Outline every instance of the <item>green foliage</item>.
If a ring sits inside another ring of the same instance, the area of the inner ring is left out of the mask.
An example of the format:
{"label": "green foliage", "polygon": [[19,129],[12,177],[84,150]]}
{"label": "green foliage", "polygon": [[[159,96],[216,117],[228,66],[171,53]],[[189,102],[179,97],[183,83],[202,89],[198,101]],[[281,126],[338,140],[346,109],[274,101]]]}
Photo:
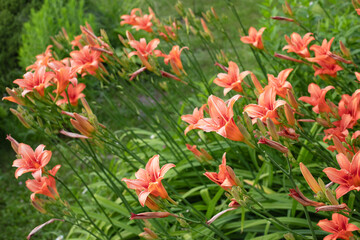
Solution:
{"label": "green foliage", "polygon": [[18,50],[21,44],[21,30],[24,22],[28,21],[30,10],[32,8],[36,9],[40,7],[43,1],[39,1],[33,0],[34,1],[18,0],[2,0],[0,3],[0,93],[3,93],[5,91],[5,87],[10,86],[13,80],[22,76],[22,72],[18,64]]}
{"label": "green foliage", "polygon": [[32,10],[31,13],[30,21],[24,24],[24,29],[21,37],[22,39],[22,45],[19,51],[20,63],[21,67],[25,69],[29,65],[35,61],[35,56],[45,51],[47,45],[51,44],[50,36],[54,36],[64,27],[70,38],[72,38],[80,33],[79,26],[84,25],[87,21],[90,25],[94,25],[94,16],[91,14],[86,14],[85,11],[84,0],[79,1],[75,0],[63,1],[65,0],[45,0],[42,8],[38,11]]}

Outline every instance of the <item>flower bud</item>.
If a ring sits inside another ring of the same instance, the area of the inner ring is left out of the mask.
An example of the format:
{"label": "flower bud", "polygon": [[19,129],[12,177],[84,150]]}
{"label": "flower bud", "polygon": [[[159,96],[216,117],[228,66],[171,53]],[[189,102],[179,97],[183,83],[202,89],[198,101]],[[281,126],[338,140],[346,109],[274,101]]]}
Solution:
{"label": "flower bud", "polygon": [[342,210],[347,209],[345,210],[351,211],[351,209],[349,209],[345,203],[343,203],[339,205],[329,205],[317,207],[314,209],[316,209],[316,213],[320,211],[337,211],[335,212]]}
{"label": "flower bud", "polygon": [[260,83],[255,75],[256,74],[251,73],[251,78],[254,85],[259,94],[262,94],[260,93],[264,92],[264,90]]}
{"label": "flower bud", "polygon": [[285,5],[283,5],[283,10],[285,14],[290,14],[288,15],[293,16],[293,13],[291,8],[288,2],[286,1],[285,0]]}
{"label": "flower bud", "polygon": [[31,127],[24,118],[17,110],[10,108],[10,110],[19,120],[23,125],[24,126],[27,128],[31,128]]}
{"label": "flower bud", "polygon": [[287,121],[289,125],[293,126],[295,125],[295,121],[294,112],[288,104],[285,104],[284,109],[285,110],[285,114]]}
{"label": "flower bud", "polygon": [[170,216],[178,217],[177,215],[169,213],[170,212],[145,212],[137,214],[131,213],[131,215],[130,220],[139,219],[147,219],[160,218],[164,218]]}
{"label": "flower bud", "polygon": [[243,114],[243,118],[247,128],[249,131],[250,132],[252,132],[253,131],[253,127],[251,118],[248,116],[247,112],[244,112]]}
{"label": "flower bud", "polygon": [[285,17],[278,16],[274,16],[270,18],[272,19],[282,21],[294,22],[294,19],[289,18]]}
{"label": "flower bud", "polygon": [[279,143],[265,138],[261,138],[258,142],[258,144],[263,144],[268,145],[268,146],[277,150],[285,154],[287,154],[289,152],[288,148]]}
{"label": "flower bud", "polygon": [[309,186],[316,195],[319,191],[321,191],[320,185],[318,183],[312,175],[306,166],[305,166],[301,161],[299,165],[302,174]]}
{"label": "flower bud", "polygon": [[7,135],[6,139],[10,141],[11,143],[11,145],[16,154],[20,154],[18,152],[18,147],[19,143],[13,138],[12,139],[11,135]]}
{"label": "flower bud", "polygon": [[264,124],[263,123],[258,117],[256,120],[257,121],[257,125],[262,134],[265,135],[267,134],[267,131]]}
{"label": "flower bud", "polygon": [[220,19],[219,18],[214,8],[215,7],[212,7],[210,8],[212,13],[216,20]]}
{"label": "flower bud", "polygon": [[267,118],[266,120],[268,131],[269,129],[270,135],[274,141],[279,141],[279,135],[278,135],[276,127],[274,123],[271,119],[272,118]]}
{"label": "flower bud", "polygon": [[286,55],[275,53],[274,56],[278,58],[286,60],[300,63],[305,63],[301,60],[290,57]]}
{"label": "flower bud", "polygon": [[295,109],[299,108],[298,107],[298,104],[291,90],[289,89],[287,92],[287,96],[286,94],[287,99],[292,107]]}
{"label": "flower bud", "polygon": [[132,34],[128,31],[126,31],[126,35],[129,41],[131,41],[135,40],[135,39]]}
{"label": "flower bud", "polygon": [[340,49],[344,56],[346,57],[350,57],[350,50],[347,48],[346,47],[342,41],[341,40],[339,41],[340,45]]}

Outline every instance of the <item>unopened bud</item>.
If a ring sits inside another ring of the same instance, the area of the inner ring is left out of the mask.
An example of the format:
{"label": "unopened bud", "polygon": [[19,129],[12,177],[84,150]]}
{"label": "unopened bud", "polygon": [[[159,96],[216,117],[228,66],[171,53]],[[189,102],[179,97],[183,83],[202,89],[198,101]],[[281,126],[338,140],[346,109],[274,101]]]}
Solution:
{"label": "unopened bud", "polygon": [[283,12],[290,14],[288,15],[293,16],[293,13],[291,8],[288,2],[286,1],[285,0],[285,5],[282,5],[285,7],[286,11]]}
{"label": "unopened bud", "polygon": [[216,20],[220,19],[219,18],[214,8],[215,7],[211,7],[211,11]]}
{"label": "unopened bud", "polygon": [[258,118],[255,120],[257,121],[257,125],[262,134],[265,135],[267,134],[267,131],[263,122]]}
{"label": "unopened bud", "polygon": [[346,156],[347,154],[346,149],[342,144],[340,140],[335,136],[334,135],[332,139],[333,141],[335,146],[338,153],[342,153]]}
{"label": "unopened bud", "polygon": [[282,21],[294,22],[294,19],[289,18],[280,16],[275,16],[271,17],[272,19]]}
{"label": "unopened bud", "polygon": [[230,166],[226,166],[226,169],[228,173],[229,174],[231,179],[235,182],[237,186],[242,186],[242,184],[238,177],[236,175],[232,168]]}
{"label": "unopened bud", "polygon": [[285,104],[284,109],[285,110],[285,114],[287,121],[289,125],[293,126],[295,125],[295,121],[294,112],[288,104]]}
{"label": "unopened bud", "polygon": [[244,137],[246,140],[250,140],[251,138],[251,136],[244,125],[240,123],[237,124],[239,129],[241,133]]}
{"label": "unopened bud", "polygon": [[126,31],[126,35],[129,41],[131,41],[135,40],[135,39],[132,34],[128,31]]}
{"label": "unopened bud", "polygon": [[262,94],[260,93],[264,92],[264,90],[261,84],[258,80],[256,76],[254,75],[256,74],[251,73],[251,78],[254,85],[259,94]]}
{"label": "unopened bud", "polygon": [[350,50],[347,48],[346,47],[342,41],[340,39],[339,44],[340,42],[340,49],[344,56],[349,57],[350,57]]}
{"label": "unopened bud", "polygon": [[19,120],[26,128],[31,128],[31,127],[26,121],[24,118],[17,110],[10,108],[10,110]]}
{"label": "unopened bud", "polygon": [[293,234],[291,233],[288,233],[284,234],[284,239],[287,240],[295,240],[295,238]]}
{"label": "unopened bud", "polygon": [[119,34],[118,33],[118,37],[121,43],[126,47],[128,47],[128,44],[126,43],[124,38]]}
{"label": "unopened bud", "polygon": [[7,135],[6,139],[10,141],[11,142],[11,146],[17,155],[18,153],[19,155],[18,151],[18,147],[19,143],[13,138],[12,139],[11,135]]}
{"label": "unopened bud", "polygon": [[301,60],[290,57],[286,55],[275,53],[274,55],[275,57],[290,61],[301,63],[305,63]]}
{"label": "unopened bud", "polygon": [[289,151],[289,149],[281,144],[275,141],[270,140],[265,138],[261,138],[258,142],[258,144],[263,144],[268,145],[268,146],[277,150],[285,154],[287,154]]}
{"label": "unopened bud", "polygon": [[316,118],[316,122],[320,124],[320,125],[324,127],[329,128],[333,125],[326,120],[321,118]]}
{"label": "unopened bud", "polygon": [[299,165],[302,174],[309,186],[316,195],[319,191],[321,191],[321,187],[320,186],[311,173],[305,165],[304,165],[301,161]]}
{"label": "unopened bud", "polygon": [[287,99],[292,107],[295,109],[297,109],[299,105],[298,104],[295,97],[294,96],[291,90],[289,89],[287,92]]}
{"label": "unopened bud", "polygon": [[249,131],[249,132],[253,132],[253,126],[251,118],[248,116],[247,112],[244,112],[243,114],[243,118],[247,128]]}
{"label": "unopened bud", "polygon": [[330,189],[326,189],[325,194],[327,198],[331,203],[333,205],[339,205],[339,204],[335,197],[332,193]]}
{"label": "unopened bud", "polygon": [[266,120],[268,131],[269,129],[270,135],[274,141],[279,141],[279,135],[278,135],[276,127],[274,123],[271,119],[272,118],[267,118]]}

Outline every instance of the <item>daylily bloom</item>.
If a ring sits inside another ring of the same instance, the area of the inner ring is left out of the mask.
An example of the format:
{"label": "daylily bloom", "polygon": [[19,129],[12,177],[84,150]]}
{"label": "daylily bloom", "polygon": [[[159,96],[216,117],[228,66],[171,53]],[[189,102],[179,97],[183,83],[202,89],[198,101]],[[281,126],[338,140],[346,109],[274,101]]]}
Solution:
{"label": "daylily bloom", "polygon": [[31,70],[36,70],[42,66],[44,66],[46,67],[50,61],[55,60],[52,57],[52,55],[51,51],[52,45],[47,46],[47,47],[45,52],[36,56],[36,60],[37,59],[35,63],[31,65],[26,68],[26,71]]}
{"label": "daylily bloom", "polygon": [[131,213],[131,215],[130,220],[139,219],[147,219],[160,218],[164,218],[170,216],[178,217],[177,216],[177,215],[169,213],[170,212],[144,212],[142,213],[137,214]]}
{"label": "daylily bloom", "polygon": [[[357,122],[360,118],[360,90],[356,90],[352,95],[353,96],[350,96],[346,94],[342,95],[342,97],[338,105],[338,114],[342,119],[344,115],[349,114],[352,118],[352,120],[348,128],[352,128]],[[341,125],[336,122],[334,122],[334,126],[338,126]]]}
{"label": "daylily bloom", "polygon": [[43,176],[38,178],[32,179],[30,179],[26,181],[26,185],[29,190],[33,192],[30,199],[34,199],[36,194],[42,194],[49,197],[53,199],[55,199],[59,197],[59,195],[57,191],[55,178],[51,176],[55,176],[61,165],[56,165],[53,169],[48,171],[50,175],[46,176]]}
{"label": "daylily bloom", "polygon": [[165,41],[169,41],[168,37],[169,37],[173,40],[176,40],[177,37],[176,32],[177,29],[179,29],[181,28],[176,25],[176,22],[173,22],[172,25],[168,26],[165,25],[164,28],[166,32],[166,34],[163,32],[159,32],[159,35],[165,39]]}
{"label": "daylily bloom", "polygon": [[325,136],[323,139],[323,141],[332,139],[333,136],[336,136],[341,142],[345,142],[346,141],[345,139],[348,135],[349,133],[348,128],[351,128],[352,126],[352,120],[353,120],[350,114],[345,114],[341,116],[341,120],[334,122],[333,124],[339,127],[334,128],[331,128],[324,130]]}
{"label": "daylily bloom", "polygon": [[264,47],[262,41],[262,35],[265,29],[266,29],[265,27],[261,28],[258,32],[254,27],[250,27],[249,32],[249,36],[245,36],[240,39],[243,43],[247,44],[251,44],[252,45],[256,48],[261,49],[259,50],[264,49]]}
{"label": "daylily bloom", "polygon": [[350,191],[355,190],[360,191],[360,152],[357,152],[353,157],[351,163],[349,160],[343,153],[339,153],[336,157],[338,162],[341,169],[339,170],[329,167],[323,170],[331,181],[340,184],[336,190],[336,199],[341,197]]}
{"label": "daylily bloom", "polygon": [[190,130],[194,129],[196,122],[197,124],[199,120],[204,118],[204,109],[206,108],[206,104],[204,104],[199,110],[197,107],[193,110],[193,114],[183,115],[181,117],[182,120],[190,124],[185,130],[184,132],[185,136]]}
{"label": "daylily bloom", "polygon": [[50,80],[54,77],[54,73],[52,72],[46,72],[46,66],[40,66],[40,67],[36,69],[34,73],[32,72],[28,72],[23,75],[24,79],[18,79],[13,82],[18,85],[23,89],[22,96],[24,97],[27,93],[32,92],[35,90],[42,96],[44,96],[44,89],[51,85]]}
{"label": "daylily bloom", "polygon": [[77,106],[78,104],[78,100],[85,97],[85,94],[82,93],[86,86],[84,83],[79,83],[75,82],[73,83],[68,85],[67,91],[67,95],[64,91],[60,94],[63,98],[63,99],[57,101],[56,104],[59,105],[66,103],[69,103],[69,101],[72,106]]}
{"label": "daylily bloom", "polygon": [[201,119],[194,125],[192,129],[198,129],[202,130],[206,132],[210,132],[214,131],[224,137],[234,141],[244,141],[244,136],[242,135],[233,118],[234,115],[233,110],[233,106],[236,101],[243,96],[236,95],[227,101],[227,104],[219,98],[215,96],[211,95],[208,99],[208,103],[210,118],[205,118]]}
{"label": "daylily bloom", "polygon": [[139,191],[138,195],[140,204],[144,207],[145,203],[150,209],[153,209],[147,203],[149,195],[153,197],[159,197],[163,199],[169,199],[169,196],[161,182],[164,176],[168,170],[176,166],[173,164],[165,164],[160,170],[159,163],[159,155],[155,155],[147,162],[145,169],[139,169],[135,175],[136,179],[131,179],[123,178],[122,181],[125,181],[129,189],[133,189]]}
{"label": "daylily bloom", "polygon": [[288,82],[286,80],[289,75],[293,70],[294,69],[285,69],[279,73],[278,77],[274,77],[272,74],[268,74],[268,80],[269,86],[274,88],[276,92],[276,94],[282,97],[282,98],[286,98],[287,93],[289,89],[292,89],[292,85]]}
{"label": "daylily bloom", "polygon": [[332,89],[336,89],[332,86],[328,86],[323,89],[320,89],[320,87],[314,83],[310,83],[308,87],[308,92],[309,92],[311,96],[310,97],[304,96],[299,98],[299,100],[307,103],[313,106],[313,111],[318,114],[321,113],[325,112],[327,113],[331,112],[331,109],[325,100],[325,96],[328,91]]}
{"label": "daylily bloom", "polygon": [[348,223],[349,219],[345,216],[342,215],[338,213],[333,213],[332,216],[332,220],[324,219],[325,220],[320,220],[318,224],[317,225],[324,231],[332,233],[324,238],[324,240],[329,240],[344,239],[349,240],[349,238],[353,236],[353,235],[352,231],[356,231],[360,229],[356,226],[356,225]]}
{"label": "daylily bloom", "polygon": [[17,178],[23,174],[28,172],[32,172],[34,174],[32,175],[41,176],[44,167],[47,165],[51,158],[52,154],[52,152],[48,150],[44,151],[45,145],[42,144],[37,147],[34,152],[33,149],[28,145],[23,143],[19,143],[21,144],[18,144],[18,149],[17,154],[21,156],[21,158],[14,161],[12,166],[18,168],[15,172],[15,177]]}
{"label": "daylily bloom", "polygon": [[84,48],[83,47],[83,45],[80,41],[82,40],[83,36],[81,33],[80,35],[76,36],[75,36],[73,41],[71,41],[72,49],[76,49],[74,48],[77,47],[80,49]]}
{"label": "daylily bloom", "polygon": [[[225,190],[228,191],[229,189],[230,191],[233,186],[238,186],[236,178],[233,174],[232,175],[233,171],[230,167],[226,165],[226,153],[224,153],[222,159],[222,163],[219,167],[219,173],[213,172],[205,172],[204,175],[210,179],[212,181],[217,184]],[[230,174],[228,170],[230,170]]]}
{"label": "daylily bloom", "polygon": [[90,46],[88,45],[79,50],[70,52],[70,56],[72,57],[73,61],[72,66],[76,68],[78,73],[82,74],[82,76],[86,75],[87,73],[91,75],[94,75],[99,67],[99,65],[103,60],[99,57],[101,57],[101,53],[100,51],[92,50]]}
{"label": "daylily bloom", "polygon": [[229,67],[227,73],[219,73],[214,81],[214,83],[221,87],[224,87],[224,96],[231,90],[233,90],[237,92],[243,92],[243,88],[242,88],[241,84],[246,76],[251,73],[250,71],[246,71],[239,73],[239,69],[236,63],[235,63],[231,61],[229,63]]}
{"label": "daylily bloom", "polygon": [[57,86],[57,89],[55,90],[57,94],[61,94],[66,88],[69,84],[70,82],[74,84],[78,83],[77,82],[76,75],[76,69],[69,67],[64,66],[57,70],[55,72],[54,80]]}
{"label": "daylily bloom", "polygon": [[136,13],[139,12],[141,15],[142,13],[141,9],[137,8],[133,8],[135,9],[132,9],[130,15],[123,15],[121,16],[122,22],[121,20],[120,25],[124,25],[126,24],[133,25],[137,23],[135,19],[137,17]]}
{"label": "daylily bloom", "polygon": [[316,206],[314,207],[324,206],[325,204],[321,202],[319,202],[313,201],[305,197],[301,191],[300,191],[297,186],[296,189],[290,189],[290,194],[288,195],[304,206]]}
{"label": "daylily bloom", "polygon": [[295,32],[291,34],[290,39],[286,34],[285,36],[286,42],[287,40],[288,45],[284,46],[283,49],[284,50],[289,50],[286,52],[293,52],[304,58],[309,57],[310,57],[310,54],[308,50],[308,46],[311,41],[315,40],[315,39],[312,35],[312,33],[309,33],[305,34],[303,38],[297,33],[296,34]]}
{"label": "daylily bloom", "polygon": [[[132,10],[130,15],[124,15],[120,18],[124,20],[120,22],[121,25],[128,24],[133,26],[137,31],[141,29],[146,31],[148,32],[152,32],[152,25],[153,25],[151,21],[154,16],[154,13],[149,9],[150,14],[146,14],[144,15],[141,10],[142,9],[136,8]],[[137,15],[138,12],[140,16]]]}
{"label": "daylily bloom", "polygon": [[321,46],[313,44],[310,48],[310,50],[314,51],[315,55],[315,57],[313,58],[308,58],[306,59],[312,62],[318,62],[319,60],[323,61],[327,61],[330,63],[336,63],[336,61],[330,57],[331,53],[330,49],[333,41],[334,40],[334,36],[329,42],[325,39],[323,41]]}
{"label": "daylily bloom", "polygon": [[160,40],[156,38],[156,39],[151,40],[147,45],[145,38],[141,38],[140,41],[132,40],[129,43],[132,48],[136,49],[136,51],[133,51],[128,54],[129,59],[130,58],[135,55],[137,55],[145,66],[150,70],[152,70],[152,68],[148,61],[148,56],[153,54],[157,55],[157,56],[162,54],[160,50],[155,50],[155,49],[158,45],[160,42]]}
{"label": "daylily bloom", "polygon": [[282,100],[275,100],[276,98],[276,91],[274,88],[270,87],[266,87],[263,93],[259,95],[258,104],[250,104],[246,106],[245,106],[244,110],[249,116],[252,120],[253,124],[258,120],[255,119],[259,118],[261,121],[266,122],[266,119],[269,118],[276,124],[281,124],[275,119],[279,117],[277,112],[277,108],[281,106],[286,104],[286,102]]}
{"label": "daylily bloom", "polygon": [[175,46],[173,46],[172,49],[168,55],[164,54],[159,55],[163,57],[164,57],[164,63],[167,65],[169,62],[172,68],[172,69],[177,76],[181,75],[181,72],[179,71],[183,71],[183,66],[181,61],[181,57],[180,57],[182,50],[187,49],[189,48],[187,47],[183,47],[180,49],[181,48],[177,45]]}
{"label": "daylily bloom", "polygon": [[329,65],[329,63],[325,61],[320,60],[319,59],[318,64],[322,67],[320,68],[315,65],[313,65],[313,67],[315,71],[315,76],[319,75],[321,79],[325,79],[325,75],[328,75],[332,77],[336,78],[337,74],[337,72],[343,70],[343,68],[337,64],[331,63]]}

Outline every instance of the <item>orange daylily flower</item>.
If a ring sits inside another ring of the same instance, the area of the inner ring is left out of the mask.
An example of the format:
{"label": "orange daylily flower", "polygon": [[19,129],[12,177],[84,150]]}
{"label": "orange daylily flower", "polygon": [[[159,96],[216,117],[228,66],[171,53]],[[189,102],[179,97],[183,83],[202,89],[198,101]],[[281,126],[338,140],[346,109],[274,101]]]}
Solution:
{"label": "orange daylily flower", "polygon": [[33,149],[28,145],[23,143],[19,143],[17,147],[17,154],[21,156],[21,158],[14,161],[12,166],[18,168],[15,172],[15,177],[17,178],[23,174],[29,172],[33,173],[33,175],[37,176],[41,176],[44,167],[47,165],[51,158],[52,154],[52,152],[48,150],[44,151],[45,145],[42,144],[37,147],[34,152]]}
{"label": "orange daylily flower", "polygon": [[348,128],[351,128],[352,126],[352,118],[350,114],[345,114],[341,116],[341,120],[334,122],[333,124],[339,127],[334,128],[331,128],[324,130],[325,136],[323,139],[323,141],[332,139],[334,135],[335,136],[342,142],[346,142],[346,138],[349,134]]}
{"label": "orange daylily flower", "polygon": [[177,29],[179,29],[181,28],[176,25],[176,22],[173,22],[172,25],[168,26],[165,25],[164,28],[166,32],[166,34],[163,32],[159,32],[159,35],[164,38],[165,41],[169,41],[169,36],[172,40],[176,40],[177,37],[176,32]]}
{"label": "orange daylily flower", "polygon": [[308,50],[308,46],[311,41],[315,40],[315,39],[312,35],[312,33],[309,33],[305,34],[303,38],[297,33],[296,34],[295,32],[291,34],[290,39],[286,34],[285,36],[286,42],[287,40],[288,45],[284,46],[283,49],[284,50],[288,50],[287,53],[293,52],[304,58],[309,57],[310,57],[310,54]]}
{"label": "orange daylily flower", "polygon": [[259,50],[264,49],[264,47],[262,41],[262,35],[265,29],[266,29],[265,27],[261,28],[258,32],[254,27],[250,27],[249,32],[249,36],[245,36],[240,39],[243,43],[247,44],[251,44],[252,45],[256,48],[261,49]]}
{"label": "orange daylily flower", "polygon": [[[154,16],[154,14],[150,8],[149,9],[150,14],[146,14],[144,15],[141,10],[142,9],[136,8],[131,11],[130,15],[122,15],[121,17],[122,21],[120,23],[121,25],[128,24],[133,26],[137,31],[141,29],[146,31],[148,32],[152,32],[152,25],[153,25],[151,21]],[[139,16],[137,14],[138,12]]]}
{"label": "orange daylily flower", "polygon": [[317,225],[324,231],[332,233],[324,238],[324,240],[331,240],[342,239],[349,240],[349,238],[353,236],[353,235],[352,231],[356,231],[360,229],[356,226],[356,225],[348,223],[349,219],[345,216],[342,215],[338,213],[333,213],[332,216],[332,220],[324,219],[325,220],[320,220],[318,224]]}
{"label": "orange daylily flower", "polygon": [[199,120],[204,118],[204,109],[206,108],[206,104],[204,104],[199,110],[197,107],[193,110],[193,114],[183,115],[181,117],[182,120],[190,124],[185,130],[184,132],[185,136],[190,130],[194,129],[196,122],[197,124]]}
{"label": "orange daylily flower", "polygon": [[320,89],[320,87],[314,83],[310,83],[308,87],[308,92],[309,92],[311,96],[310,97],[304,96],[300,97],[299,100],[307,103],[313,106],[313,111],[318,114],[321,113],[325,112],[327,113],[331,112],[331,109],[327,103],[326,104],[325,96],[328,91],[332,89],[336,89],[332,86],[328,86],[323,89]]}
{"label": "orange daylily flower", "polygon": [[84,77],[87,73],[91,75],[94,75],[99,67],[100,64],[103,60],[99,57],[101,57],[101,52],[96,50],[94,50],[88,45],[79,50],[73,51],[70,53],[70,57],[71,55],[73,61],[71,66],[76,68],[78,73],[82,74]]}
{"label": "orange daylily flower", "polygon": [[227,73],[219,73],[214,81],[214,83],[221,87],[224,87],[224,96],[231,90],[233,90],[237,92],[243,92],[243,88],[242,88],[241,84],[246,76],[251,73],[250,71],[246,71],[239,73],[239,69],[236,63],[235,63],[231,61],[229,63],[229,67]]}
{"label": "orange daylily flower", "polygon": [[181,71],[184,71],[183,66],[181,61],[181,57],[180,57],[182,50],[187,49],[189,48],[187,47],[183,47],[180,49],[181,48],[177,45],[175,46],[173,46],[172,49],[168,55],[164,54],[159,55],[162,57],[164,57],[164,62],[167,66],[169,62],[172,68],[172,69],[176,75],[180,76],[181,74],[180,70]]}
{"label": "orange daylily flower", "polygon": [[205,118],[201,119],[194,125],[192,129],[198,129],[202,130],[206,132],[210,132],[214,131],[224,137],[234,141],[244,141],[244,136],[242,135],[233,118],[234,115],[233,110],[233,106],[236,101],[243,96],[237,95],[229,99],[226,103],[218,97],[211,95],[208,99],[208,103],[210,118]]}
{"label": "orange daylily flower", "polygon": [[155,155],[147,162],[145,169],[139,169],[135,174],[136,179],[131,179],[123,178],[122,181],[125,181],[128,187],[128,188],[136,190],[138,195],[140,204],[144,207],[146,204],[150,209],[154,209],[146,203],[150,199],[149,195],[153,197],[159,197],[163,199],[169,199],[169,196],[161,182],[163,178],[167,171],[176,166],[173,164],[165,164],[160,170],[159,163],[159,155]]}
{"label": "orange daylily flower", "polygon": [[49,45],[46,49],[46,51],[45,52],[41,54],[36,56],[36,61],[35,63],[31,65],[26,68],[26,71],[31,70],[36,70],[42,66],[47,66],[49,62],[55,60],[52,58],[52,54],[51,51],[52,45]]}
{"label": "orange daylily flower", "polygon": [[332,37],[329,42],[325,39],[323,41],[321,46],[313,44],[310,48],[310,50],[314,51],[315,55],[315,57],[313,58],[308,58],[306,59],[312,62],[316,62],[320,60],[324,61],[325,60],[332,63],[336,63],[336,61],[330,57],[331,53],[330,49],[333,41],[336,38]]}
{"label": "orange daylily flower", "polygon": [[56,165],[53,169],[48,171],[49,175],[47,176],[43,176],[36,179],[30,179],[26,181],[26,185],[29,190],[33,192],[31,196],[31,199],[35,199],[36,194],[41,194],[49,197],[53,199],[55,199],[59,197],[59,195],[57,191],[55,178],[51,176],[55,176],[61,165]]}
{"label": "orange daylily flower", "polygon": [[328,75],[332,77],[336,78],[337,74],[337,72],[343,70],[343,68],[337,64],[331,63],[327,63],[329,62],[325,61],[320,60],[316,62],[322,67],[320,68],[315,65],[313,65],[315,72],[314,76],[315,76],[319,75],[321,79],[325,79],[326,76],[324,75]]}
{"label": "orange daylily flower", "polygon": [[55,70],[54,82],[56,83],[57,87],[57,88],[55,91],[58,95],[62,93],[66,88],[69,84],[69,82],[75,84],[77,83],[76,74],[77,69],[69,67],[64,66],[57,70]]}
{"label": "orange daylily flower", "polygon": [[252,120],[253,124],[258,120],[255,119],[259,118],[262,122],[266,122],[266,119],[269,118],[276,124],[281,124],[275,119],[279,117],[277,112],[277,108],[281,106],[286,104],[286,102],[282,100],[276,100],[276,91],[274,88],[270,87],[266,87],[263,93],[259,96],[258,102],[257,106],[256,104],[250,104],[246,106],[245,106],[244,110],[249,116]]}
{"label": "orange daylily flower", "polygon": [[27,93],[32,92],[35,90],[42,96],[44,96],[44,89],[51,85],[50,80],[54,77],[54,73],[52,72],[46,72],[46,66],[40,66],[40,67],[36,69],[34,73],[32,72],[28,72],[23,75],[24,79],[18,79],[13,82],[18,85],[19,85],[19,87],[23,89],[22,96],[24,97]]}
{"label": "orange daylily flower", "polygon": [[233,172],[232,168],[226,165],[226,153],[224,153],[222,159],[222,163],[219,167],[219,173],[213,172],[205,172],[204,175],[212,181],[217,184],[225,190],[227,191],[232,189],[231,188],[234,186],[238,186],[236,178],[233,173]]}
{"label": "orange daylily flower", "polygon": [[283,98],[286,98],[287,93],[289,89],[292,89],[292,85],[288,82],[286,80],[289,75],[293,70],[293,69],[289,68],[291,69],[286,69],[282,71],[278,74],[278,77],[274,77],[272,74],[268,74],[268,82],[269,86],[274,88],[276,92],[277,95]]}
{"label": "orange daylily flower", "polygon": [[135,55],[142,56],[147,59],[148,59],[148,55],[152,55],[154,52],[154,51],[160,42],[159,38],[158,40],[157,38],[152,40],[147,44],[145,38],[141,38],[140,41],[132,40],[129,42],[130,46],[137,50],[136,51],[130,52],[128,56],[129,58]]}
{"label": "orange daylily flower", "polygon": [[[338,114],[342,119],[344,115],[348,114],[351,116],[352,120],[348,128],[352,128],[357,122],[360,118],[360,90],[356,90],[352,95],[353,96],[350,96],[346,94],[342,95],[342,97],[338,105]],[[335,122],[334,123],[335,127],[340,125]]]}
{"label": "orange daylily flower", "polygon": [[82,93],[86,86],[84,83],[78,83],[74,81],[73,83],[68,85],[67,92],[67,94],[63,91],[60,95],[64,98],[57,101],[56,104],[59,105],[66,103],[69,103],[69,101],[72,106],[77,106],[78,104],[78,100],[85,97],[85,94]]}
{"label": "orange daylily flower", "polygon": [[336,157],[338,162],[341,169],[339,170],[329,167],[323,170],[331,181],[340,184],[336,190],[336,199],[341,197],[350,191],[355,190],[360,191],[360,152],[357,152],[353,157],[351,163],[349,160],[343,153],[339,153]]}

